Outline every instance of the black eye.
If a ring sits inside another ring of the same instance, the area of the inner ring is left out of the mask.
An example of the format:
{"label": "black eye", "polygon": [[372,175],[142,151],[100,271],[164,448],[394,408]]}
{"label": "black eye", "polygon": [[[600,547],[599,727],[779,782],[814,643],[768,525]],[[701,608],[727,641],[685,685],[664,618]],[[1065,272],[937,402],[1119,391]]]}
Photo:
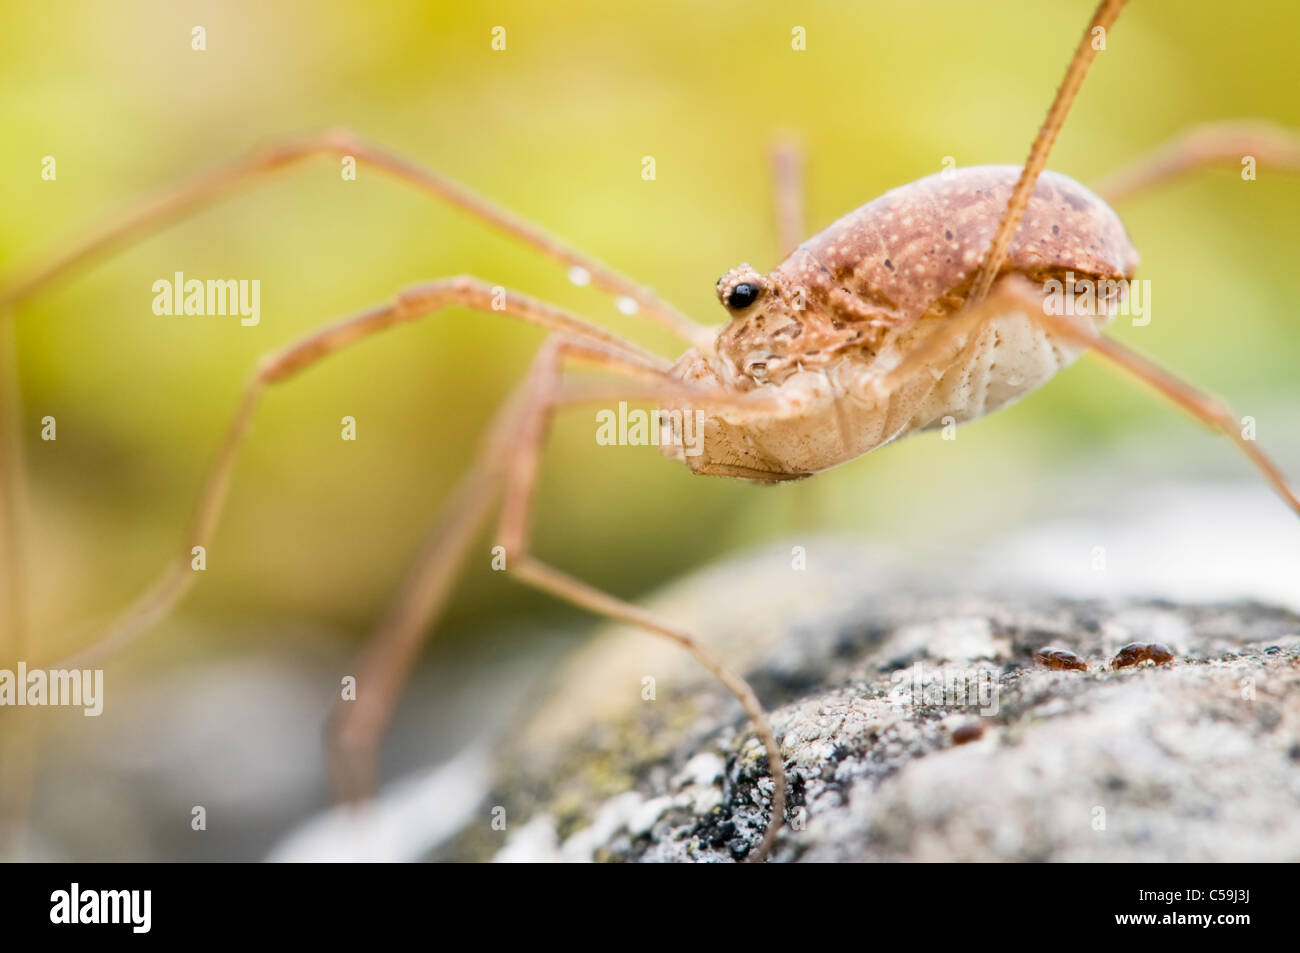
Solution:
{"label": "black eye", "polygon": [[755,302],[759,296],[761,290],[757,285],[746,282],[742,282],[734,287],[729,294],[726,302],[727,308],[739,310],[746,308]]}

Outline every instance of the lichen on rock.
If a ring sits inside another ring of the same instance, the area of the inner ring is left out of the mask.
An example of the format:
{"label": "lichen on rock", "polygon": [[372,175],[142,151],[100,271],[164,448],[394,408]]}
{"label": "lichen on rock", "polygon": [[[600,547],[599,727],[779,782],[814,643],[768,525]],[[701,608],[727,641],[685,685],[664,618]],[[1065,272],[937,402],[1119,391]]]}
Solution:
{"label": "lichen on rock", "polygon": [[[824,540],[816,572],[796,573],[777,549],[716,564],[674,586],[651,604],[657,612],[690,625],[750,680],[767,707],[789,771],[787,823],[773,861],[965,860],[1300,860],[1300,615],[1252,602],[1190,606],[1155,600],[1064,599],[1009,591],[956,595],[893,579],[864,548]],[[746,858],[761,839],[773,790],[767,758],[735,701],[684,655],[634,631],[616,629],[595,640],[563,670],[550,697],[500,759],[492,802],[505,805],[510,822],[497,837],[465,836],[445,856],[509,860],[732,861]],[[1173,663],[1114,669],[1107,662],[1120,646],[1137,640],[1165,643],[1174,653]],[[1034,653],[1048,645],[1075,653],[1089,664],[1086,672],[1035,664]]]}

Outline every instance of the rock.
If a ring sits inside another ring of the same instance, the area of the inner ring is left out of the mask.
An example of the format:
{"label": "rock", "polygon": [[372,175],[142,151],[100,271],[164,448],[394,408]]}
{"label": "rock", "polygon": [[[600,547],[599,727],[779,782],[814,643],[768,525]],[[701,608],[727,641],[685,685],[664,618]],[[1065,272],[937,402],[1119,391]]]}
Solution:
{"label": "rock", "polygon": [[[724,561],[678,583],[648,604],[665,617],[688,625],[751,681],[769,712],[789,770],[789,822],[771,859],[781,861],[1295,860],[1300,859],[1300,615],[1253,601],[1195,605],[1125,596],[1112,600],[1060,597],[1006,588],[961,594],[887,571],[878,551],[833,540],[805,541],[808,569],[796,570],[789,545]],[[766,758],[735,700],[679,650],[634,630],[612,629],[573,658],[526,729],[501,754],[487,805],[504,809],[504,832],[478,819],[437,855],[444,858],[519,860],[729,861],[745,858],[761,838],[772,789]],[[1173,650],[1173,663],[1112,670],[1106,662],[1123,644],[1161,641]],[[1033,663],[1034,652],[1047,646],[1073,651],[1088,662],[1088,671],[1050,669]]]}

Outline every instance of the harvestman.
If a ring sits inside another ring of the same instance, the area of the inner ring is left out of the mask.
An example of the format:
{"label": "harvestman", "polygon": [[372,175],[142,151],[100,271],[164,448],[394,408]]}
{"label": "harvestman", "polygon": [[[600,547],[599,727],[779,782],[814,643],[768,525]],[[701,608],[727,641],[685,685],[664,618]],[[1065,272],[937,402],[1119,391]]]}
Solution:
{"label": "harvestman", "polygon": [[[1056,315],[1044,308],[1044,282],[1069,275],[1095,282],[1131,279],[1138,256],[1109,204],[1204,164],[1254,155],[1260,162],[1300,169],[1300,136],[1265,124],[1207,124],[1140,160],[1092,192],[1062,175],[1044,172],[1046,160],[1095,55],[1095,30],[1109,31],[1126,0],[1103,0],[1084,34],[1024,167],[974,167],[931,176],[884,194],[796,247],[802,219],[796,163],[787,151],[777,161],[778,223],[784,247],[796,250],[767,276],[743,264],[718,281],[719,298],[732,317],[720,331],[699,325],[646,288],[434,172],[340,131],[282,144],[181,182],[110,220],[103,228],[3,286],[0,314],[73,269],[274,171],[323,155],[349,156],[493,225],[571,269],[682,337],[692,347],[675,365],[548,303],[510,292],[495,301],[493,284],[462,275],[403,290],[392,302],[326,327],[260,360],[203,487],[184,545],[158,581],[74,662],[118,650],[169,611],[190,587],[190,548],[209,543],[237,456],[262,393],[361,339],[451,306],[502,314],[551,331],[522,383],[495,419],[476,462],[445,506],[360,661],[357,701],[341,705],[331,727],[333,775],[341,797],[356,799],[374,790],[374,753],[423,640],[449,595],[458,566],[498,500],[502,506],[498,534],[510,571],[526,583],[603,616],[642,628],[682,646],[739,698],[765,748],[774,786],[765,836],[751,858],[766,857],[785,818],[785,771],[780,748],[754,691],[698,640],[674,625],[545,564],[530,555],[530,518],[539,461],[553,412],[592,400],[637,399],[704,413],[704,452],[696,457],[675,453],[696,472],[769,482],[807,477],[944,419],[972,420],[1038,387],[1090,347],[1232,439],[1297,513],[1300,499],[1223,405],[1098,332],[1120,303],[1106,298],[1093,319]],[[563,374],[574,363],[596,365],[621,381],[609,388],[575,387]]]}

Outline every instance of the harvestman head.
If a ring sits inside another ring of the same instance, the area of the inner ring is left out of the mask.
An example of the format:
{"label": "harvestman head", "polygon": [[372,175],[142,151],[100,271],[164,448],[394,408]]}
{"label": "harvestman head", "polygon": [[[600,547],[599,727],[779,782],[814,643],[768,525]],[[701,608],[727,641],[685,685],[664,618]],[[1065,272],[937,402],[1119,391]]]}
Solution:
{"label": "harvestman head", "polygon": [[[466,277],[443,279],[403,291],[392,302],[335,323],[269,355],[258,364],[199,498],[194,520],[161,577],[76,662],[122,647],[168,612],[189,589],[191,547],[209,543],[241,443],[263,392],[361,339],[452,305],[505,315],[551,332],[522,383],[497,417],[478,458],[443,510],[359,663],[356,700],[341,706],[332,724],[332,762],[340,795],[355,800],[374,787],[374,752],[424,637],[449,596],[460,563],[495,506],[500,503],[498,542],[506,548],[508,569],[524,582],[598,614],[642,628],[685,647],[739,699],[765,749],[774,786],[771,804],[752,820],[765,831],[750,859],[764,859],[776,841],[785,813],[785,769],[781,748],[754,691],[700,641],[678,627],[531,557],[529,527],[536,473],[552,413],[590,400],[643,399],[704,414],[704,453],[689,457],[669,447],[678,416],[668,415],[666,449],[699,473],[770,482],[807,477],[947,418],[959,422],[980,417],[1030,392],[1090,347],[1232,439],[1298,513],[1300,500],[1225,407],[1098,332],[1116,310],[1139,259],[1117,215],[1107,203],[1203,164],[1248,154],[1283,167],[1300,168],[1300,138],[1262,123],[1209,125],[1139,161],[1093,192],[1064,176],[1044,172],[1046,160],[1098,48],[1092,39],[1113,25],[1125,0],[1103,0],[1086,30],[1025,165],[956,169],[902,186],[857,209],[797,247],[801,217],[791,154],[778,156],[779,214],[783,243],[794,251],[769,274],[741,264],[718,280],[718,296],[730,319],[719,331],[703,327],[625,276],[439,175],[340,131],[281,145],[187,180],[110,219],[102,228],[2,287],[0,315],[53,280],[249,182],[317,155],[347,155],[479,218],[581,274],[679,335],[691,346],[675,365],[557,307]],[[1044,307],[1044,281],[1066,277],[1118,287],[1085,319],[1054,314]],[[596,365],[615,379],[607,389],[576,388],[563,375],[574,362]]]}

